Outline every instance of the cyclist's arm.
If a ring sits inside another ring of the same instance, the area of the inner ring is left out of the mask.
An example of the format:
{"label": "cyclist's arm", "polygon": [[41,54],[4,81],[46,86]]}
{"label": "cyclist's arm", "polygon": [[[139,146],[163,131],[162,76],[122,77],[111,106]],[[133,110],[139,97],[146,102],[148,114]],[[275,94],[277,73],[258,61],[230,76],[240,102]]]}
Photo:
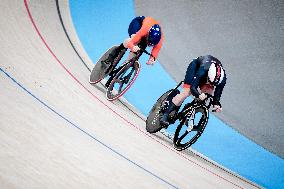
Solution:
{"label": "cyclist's arm", "polygon": [[131,51],[133,47],[140,42],[143,37],[147,35],[148,29],[147,31],[147,27],[142,25],[141,29],[137,32],[133,38],[130,38],[132,39],[128,42],[127,47],[131,49]]}
{"label": "cyclist's arm", "polygon": [[221,105],[220,104],[220,100],[224,86],[225,86],[227,78],[226,79],[226,75],[225,73],[223,80],[220,84],[216,86],[214,93],[213,104]]}
{"label": "cyclist's arm", "polygon": [[164,34],[162,32],[162,36],[161,39],[158,44],[154,46],[151,53],[155,58],[155,60],[158,56],[160,50],[162,46],[164,38]]}
{"label": "cyclist's arm", "polygon": [[196,97],[197,98],[198,98],[200,94],[198,90],[198,86],[199,88],[201,78],[203,78],[206,74],[206,70],[202,67],[200,67],[195,76],[193,80],[190,88],[192,95]]}

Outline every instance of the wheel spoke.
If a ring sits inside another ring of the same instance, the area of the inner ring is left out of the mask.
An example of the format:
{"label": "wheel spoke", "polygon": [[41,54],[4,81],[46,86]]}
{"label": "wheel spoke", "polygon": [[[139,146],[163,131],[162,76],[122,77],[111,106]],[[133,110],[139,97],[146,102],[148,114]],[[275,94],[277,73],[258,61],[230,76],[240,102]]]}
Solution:
{"label": "wheel spoke", "polygon": [[186,130],[183,135],[179,138],[177,142],[180,143],[181,143],[181,142],[189,132]]}
{"label": "wheel spoke", "polygon": [[[113,100],[119,97],[126,92],[126,91],[132,83],[133,79],[134,80],[137,73],[138,69],[132,65],[132,66],[125,64],[127,65],[123,65],[123,67],[119,69],[119,70],[114,77],[111,82],[110,85],[109,90],[110,89],[107,94],[109,100]],[[114,90],[116,89],[117,91]]]}
{"label": "wheel spoke", "polygon": [[121,79],[119,78],[118,78],[114,80],[114,83],[118,83],[120,85],[123,83]]}
{"label": "wheel spoke", "polygon": [[[193,106],[194,109],[192,113],[188,115],[187,116],[186,121],[185,118],[184,118],[180,120],[180,124],[177,127],[174,138],[173,143],[174,141],[174,147],[178,150],[184,150],[186,149],[196,142],[203,132],[207,123],[208,118],[206,113],[208,110],[203,106],[194,108],[196,107]],[[187,128],[184,127],[187,126]]]}
{"label": "wheel spoke", "polygon": [[121,93],[124,83],[125,82],[120,82],[120,87],[119,85],[118,93]]}

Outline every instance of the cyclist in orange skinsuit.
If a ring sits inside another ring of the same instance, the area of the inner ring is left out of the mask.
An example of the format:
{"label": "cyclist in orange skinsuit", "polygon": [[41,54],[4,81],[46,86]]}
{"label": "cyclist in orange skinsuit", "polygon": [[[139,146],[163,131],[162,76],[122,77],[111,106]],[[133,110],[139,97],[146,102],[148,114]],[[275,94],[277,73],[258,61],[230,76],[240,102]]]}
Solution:
{"label": "cyclist in orange skinsuit", "polygon": [[154,64],[155,61],[157,57],[162,46],[164,35],[161,29],[160,25],[158,21],[151,17],[148,17],[141,16],[134,18],[131,22],[128,29],[128,33],[130,38],[127,38],[118,48],[114,50],[104,62],[108,64],[113,62],[114,59],[118,56],[119,52],[120,52],[125,49],[128,48],[133,52],[137,52],[140,48],[145,48],[148,46],[153,47],[151,54],[152,54],[146,64],[150,65]]}

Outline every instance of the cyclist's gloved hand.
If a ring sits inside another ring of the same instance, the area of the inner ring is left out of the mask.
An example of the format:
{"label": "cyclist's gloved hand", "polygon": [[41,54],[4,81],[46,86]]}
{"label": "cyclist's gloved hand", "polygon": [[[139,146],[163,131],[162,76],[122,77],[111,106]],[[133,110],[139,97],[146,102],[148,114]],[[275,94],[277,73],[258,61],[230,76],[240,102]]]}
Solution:
{"label": "cyclist's gloved hand", "polygon": [[150,57],[146,64],[149,65],[153,65],[155,62],[155,58],[154,57]]}
{"label": "cyclist's gloved hand", "polygon": [[207,97],[208,96],[204,93],[202,93],[199,95],[199,99],[202,101],[206,99]]}
{"label": "cyclist's gloved hand", "polygon": [[133,52],[136,52],[140,50],[141,49],[137,46],[132,46],[134,47],[130,50]]}
{"label": "cyclist's gloved hand", "polygon": [[214,99],[212,103],[213,106],[212,111],[215,112],[221,112],[222,110],[222,106],[220,102],[215,99]]}
{"label": "cyclist's gloved hand", "polygon": [[222,111],[222,107],[218,105],[213,105],[212,111],[217,112],[221,112]]}

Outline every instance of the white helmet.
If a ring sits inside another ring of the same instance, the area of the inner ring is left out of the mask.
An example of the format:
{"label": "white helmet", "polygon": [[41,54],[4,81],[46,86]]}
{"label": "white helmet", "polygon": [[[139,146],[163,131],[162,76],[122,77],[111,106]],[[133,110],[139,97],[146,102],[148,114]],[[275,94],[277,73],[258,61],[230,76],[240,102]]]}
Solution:
{"label": "white helmet", "polygon": [[221,64],[216,63],[212,63],[209,68],[208,73],[208,78],[210,83],[214,85],[217,85],[221,83],[224,77],[224,70],[221,65]]}

